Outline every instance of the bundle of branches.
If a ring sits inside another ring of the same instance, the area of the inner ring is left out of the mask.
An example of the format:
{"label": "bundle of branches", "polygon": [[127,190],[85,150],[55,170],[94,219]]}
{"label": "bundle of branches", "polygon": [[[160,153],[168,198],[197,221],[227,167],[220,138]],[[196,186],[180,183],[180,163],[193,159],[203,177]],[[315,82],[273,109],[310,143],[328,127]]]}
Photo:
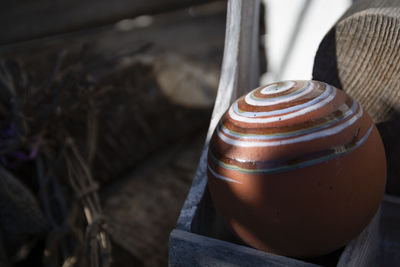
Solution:
{"label": "bundle of branches", "polygon": [[[97,191],[98,185],[93,177],[92,164],[96,150],[98,111],[104,101],[107,89],[100,90],[96,86],[93,78],[80,61],[74,64],[63,64],[66,52],[60,52],[53,70],[46,81],[39,83],[15,61],[0,61],[0,160],[5,168],[1,168],[2,183],[8,179],[15,186],[4,185],[0,197],[5,199],[0,216],[0,227],[3,232],[3,242],[7,242],[6,253],[9,259],[2,258],[3,262],[15,260],[15,257],[23,257],[23,248],[29,236],[43,234],[45,239],[44,246],[44,264],[48,266],[109,266],[111,247],[105,228],[105,223]],[[40,209],[35,199],[39,200]]]}
{"label": "bundle of branches", "polygon": [[[45,266],[84,266],[88,264],[95,266],[107,266],[110,262],[110,245],[98,195],[98,189],[117,178],[127,174],[139,165],[152,162],[153,155],[208,125],[209,109],[195,109],[175,105],[162,93],[156,79],[157,74],[150,63],[145,64],[135,60],[135,56],[150,54],[148,44],[140,44],[135,48],[113,55],[95,54],[93,47],[75,51],[52,53],[43,51],[22,60],[0,60],[0,162],[5,168],[0,170],[0,176],[6,176],[16,183],[15,188],[24,193],[13,194],[12,199],[17,199],[10,209],[14,216],[8,216],[0,206],[0,240],[2,229],[4,242],[14,241],[13,249],[6,253],[23,259],[24,246],[34,246],[27,241],[29,236],[44,236],[43,249]],[[5,233],[25,233],[16,238]],[[3,195],[11,195],[0,189],[0,204]],[[23,206],[19,196],[24,196]],[[14,226],[14,230],[10,232],[10,225]],[[0,262],[2,250],[0,241]],[[26,210],[31,211],[28,217]],[[21,218],[32,218],[28,221]]]}

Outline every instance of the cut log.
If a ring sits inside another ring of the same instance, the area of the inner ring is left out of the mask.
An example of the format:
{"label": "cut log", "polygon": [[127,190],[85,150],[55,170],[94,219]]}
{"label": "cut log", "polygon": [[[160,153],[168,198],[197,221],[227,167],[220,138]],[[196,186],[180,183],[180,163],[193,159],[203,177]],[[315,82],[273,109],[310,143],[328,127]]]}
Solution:
{"label": "cut log", "polygon": [[400,72],[400,2],[395,0],[360,0],[349,9],[339,20],[322,41],[316,55],[313,70],[313,79],[327,82],[344,90],[357,99],[377,124],[384,142],[388,160],[388,170],[389,174],[388,193],[400,194],[400,164],[398,164],[396,152],[400,150],[400,143],[397,138],[400,131]]}

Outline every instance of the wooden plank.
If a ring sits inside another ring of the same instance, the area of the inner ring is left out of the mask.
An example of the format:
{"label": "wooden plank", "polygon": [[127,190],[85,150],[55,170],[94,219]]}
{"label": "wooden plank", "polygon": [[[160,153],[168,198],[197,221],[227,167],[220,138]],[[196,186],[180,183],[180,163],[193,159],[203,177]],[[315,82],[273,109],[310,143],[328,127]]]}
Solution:
{"label": "wooden plank", "polygon": [[151,0],[141,1],[119,0],[112,1],[104,0],[73,0],[63,1],[41,0],[34,1],[25,0],[21,1],[8,1],[0,3],[0,44],[4,44],[14,42],[77,30],[83,28],[97,26],[105,24],[112,23],[125,18],[132,18],[140,15],[158,13],[212,1],[213,0],[171,0],[167,1]]}
{"label": "wooden plank", "polygon": [[180,230],[175,229],[171,232],[169,243],[169,266],[207,266],[211,267],[224,266],[259,266],[280,267],[293,266],[298,267],[302,266],[306,267],[318,266],[313,264],[285,257],[260,251],[252,248],[237,245],[227,242],[214,239]]}
{"label": "wooden plank", "polygon": [[376,266],[376,259],[378,250],[379,242],[379,224],[381,211],[379,210],[369,225],[363,231],[359,236],[348,244],[342,254],[337,265],[339,267],[359,267]]}
{"label": "wooden plank", "polygon": [[259,0],[250,1],[240,0],[230,0],[228,3],[228,8],[224,54],[220,82],[212,116],[203,151],[190,191],[179,216],[177,224],[177,229],[188,231],[192,231],[192,224],[198,209],[207,184],[207,176],[206,178],[208,144],[215,127],[223,114],[236,97],[254,88],[258,85],[258,37]]}
{"label": "wooden plank", "polygon": [[395,266],[400,259],[400,198],[392,195],[385,195],[380,208],[376,215],[367,228],[354,240],[347,245],[340,258],[337,267],[379,266]]}
{"label": "wooden plank", "polygon": [[398,266],[400,261],[400,198],[395,196],[386,195],[384,198],[384,201],[382,205],[382,213],[380,227],[380,241],[379,245],[380,249],[378,255],[378,260],[376,266]]}
{"label": "wooden plank", "polygon": [[[35,56],[42,60],[49,50],[56,52],[65,49],[69,52],[82,50],[82,47],[88,47],[93,54],[98,54],[98,57],[106,57],[111,59],[115,57],[128,56],[132,53],[135,54],[144,47],[151,48],[143,50],[140,54],[150,51],[156,55],[155,51],[160,51],[157,55],[165,56],[169,51],[185,57],[196,58],[208,58],[211,53],[218,62],[218,70],[222,61],[222,57],[224,41],[224,35],[226,20],[226,6],[224,2],[220,1],[199,6],[191,9],[195,15],[187,13],[187,10],[180,10],[168,13],[159,14],[152,16],[151,24],[141,28],[136,28],[121,30],[114,25],[107,25],[102,27],[89,29],[42,38],[11,44],[0,46],[0,57],[5,58],[25,58]],[[221,55],[216,58],[214,54]]]}
{"label": "wooden plank", "polygon": [[400,9],[400,1],[394,0],[360,0],[355,3],[334,26],[321,42],[315,58],[313,73],[313,79],[327,82],[343,89],[358,100],[376,123],[383,139],[388,161],[388,193],[400,195],[400,167],[398,155],[400,148],[400,141],[398,137],[400,133]]}

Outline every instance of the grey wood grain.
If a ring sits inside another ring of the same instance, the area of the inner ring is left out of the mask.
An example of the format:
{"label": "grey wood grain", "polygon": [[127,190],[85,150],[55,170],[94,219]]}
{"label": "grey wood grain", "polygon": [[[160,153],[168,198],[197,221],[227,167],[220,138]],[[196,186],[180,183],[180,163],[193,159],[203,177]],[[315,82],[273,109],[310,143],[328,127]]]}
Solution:
{"label": "grey wood grain", "polygon": [[381,216],[381,211],[379,210],[370,223],[362,232],[359,236],[349,243],[345,248],[341,256],[337,265],[339,267],[359,267],[376,266],[377,262],[377,256],[379,244],[379,224]]}
{"label": "grey wood grain", "polygon": [[313,264],[285,257],[264,252],[247,247],[237,245],[227,242],[214,239],[180,230],[174,229],[170,235],[169,248],[169,266],[189,266],[193,267],[198,266],[244,266],[257,266],[284,267],[289,266],[298,267],[302,266],[307,267],[318,266]]}
{"label": "grey wood grain", "polygon": [[367,228],[354,240],[347,245],[340,258],[337,266],[339,267],[390,266],[396,266],[400,260],[400,198],[396,196],[386,194],[384,197],[380,208],[376,215]]}
{"label": "grey wood grain", "polygon": [[399,266],[400,260],[400,197],[386,195],[382,204],[381,210],[382,210],[381,216],[380,229],[380,237],[378,257],[376,266]]}
{"label": "grey wood grain", "polygon": [[235,98],[247,91],[254,88],[258,85],[258,51],[257,47],[258,35],[259,0],[229,0],[228,5],[225,45],[221,75],[215,104],[202,154],[200,160],[190,191],[179,216],[177,224],[177,229],[191,231],[193,221],[200,205],[200,202],[205,190],[207,182],[207,154],[209,141],[220,118]]}
{"label": "grey wood grain", "polygon": [[131,0],[66,0],[62,1],[42,0],[30,1],[32,0],[21,0],[19,1],[3,1],[0,5],[0,44],[14,42],[77,30],[83,28],[97,26],[117,21],[126,18],[132,18],[141,15],[167,11],[212,1],[213,0],[171,0],[167,1],[151,0],[129,1]]}

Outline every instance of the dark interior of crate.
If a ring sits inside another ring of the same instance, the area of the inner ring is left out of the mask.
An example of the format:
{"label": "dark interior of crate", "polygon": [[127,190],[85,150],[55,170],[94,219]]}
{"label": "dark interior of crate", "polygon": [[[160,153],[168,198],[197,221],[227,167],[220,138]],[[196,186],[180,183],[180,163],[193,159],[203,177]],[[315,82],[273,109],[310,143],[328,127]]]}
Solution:
{"label": "dark interior of crate", "polygon": [[[383,266],[395,266],[400,260],[400,202],[398,197],[387,195],[384,199],[381,206],[381,214],[379,230],[379,250],[377,253],[377,261]],[[206,188],[198,209],[194,217],[191,230],[193,233],[236,244],[242,246],[248,246],[236,236],[223,221],[216,211],[209,192],[207,188]],[[340,249],[322,257],[305,259],[300,260],[324,266],[336,266],[340,256],[344,248],[340,248]]]}
{"label": "dark interior of crate", "polygon": [[[217,212],[214,206],[208,187],[206,187],[205,191],[199,205],[199,207],[194,217],[191,230],[194,233],[209,237],[220,240],[226,241],[237,245],[244,246],[249,246],[240,239],[240,238],[235,235],[224,222],[220,215]],[[320,257],[315,258],[299,259],[306,262],[317,264],[324,266],[336,266],[338,262],[340,256],[344,249],[343,247],[327,255]]]}

